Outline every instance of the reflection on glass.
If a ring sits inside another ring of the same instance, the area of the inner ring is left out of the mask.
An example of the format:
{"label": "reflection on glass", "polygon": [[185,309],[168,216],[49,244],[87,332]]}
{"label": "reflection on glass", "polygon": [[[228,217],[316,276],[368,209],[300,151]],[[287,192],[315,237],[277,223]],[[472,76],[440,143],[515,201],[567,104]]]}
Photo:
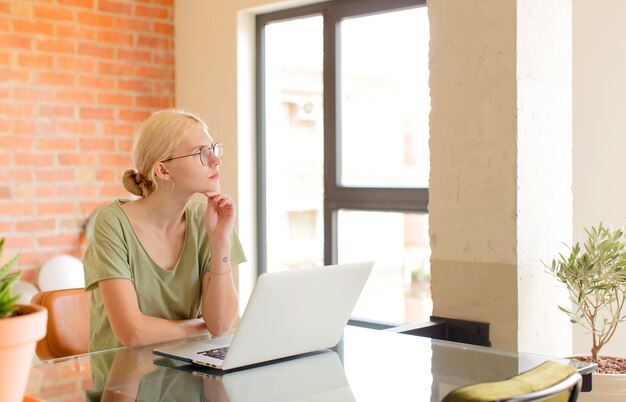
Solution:
{"label": "reflection on glass", "polygon": [[266,49],[265,79],[266,89],[266,128],[266,172],[267,270],[271,272],[305,266],[323,265],[323,116],[322,112],[323,22],[321,15],[269,24],[265,29]]}
{"label": "reflection on glass", "polygon": [[428,187],[429,167],[429,154],[428,143],[430,102],[428,82],[428,57],[429,27],[426,7],[348,19],[341,22],[341,134],[341,151],[340,184],[347,186],[404,187]]}
{"label": "reflection on glass", "polygon": [[428,215],[423,213],[371,212],[347,210],[340,210],[338,214],[338,247],[339,263],[369,260],[375,261],[374,268],[353,313],[353,317],[392,322],[419,322],[428,320],[432,312],[432,301],[430,297],[430,252],[428,232]]}

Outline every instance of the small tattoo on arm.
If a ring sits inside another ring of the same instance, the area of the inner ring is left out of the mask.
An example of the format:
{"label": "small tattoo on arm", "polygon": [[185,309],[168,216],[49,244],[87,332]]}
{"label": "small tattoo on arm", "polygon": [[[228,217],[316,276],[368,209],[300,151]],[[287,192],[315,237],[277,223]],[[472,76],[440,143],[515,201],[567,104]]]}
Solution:
{"label": "small tattoo on arm", "polygon": [[228,259],[225,255],[222,260],[225,264],[228,260]]}

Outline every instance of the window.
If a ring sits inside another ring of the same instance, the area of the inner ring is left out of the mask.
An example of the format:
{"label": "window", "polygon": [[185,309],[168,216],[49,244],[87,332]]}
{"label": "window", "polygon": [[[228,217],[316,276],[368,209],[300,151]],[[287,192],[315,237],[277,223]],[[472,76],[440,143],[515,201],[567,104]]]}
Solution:
{"label": "window", "polygon": [[430,299],[430,254],[427,211],[429,166],[428,135],[430,104],[428,85],[428,52],[429,30],[425,1],[410,0],[345,0],[318,4],[257,16],[258,150],[258,264],[260,272],[374,259],[375,267],[354,312],[355,318],[396,323],[427,320],[432,310]]}

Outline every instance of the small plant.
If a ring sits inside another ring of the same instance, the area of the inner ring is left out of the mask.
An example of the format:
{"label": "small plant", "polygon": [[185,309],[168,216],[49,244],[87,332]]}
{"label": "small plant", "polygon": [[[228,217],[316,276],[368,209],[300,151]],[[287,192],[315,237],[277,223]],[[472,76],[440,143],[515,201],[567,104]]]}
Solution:
{"label": "small plant", "polygon": [[559,306],[559,309],[568,314],[572,323],[578,323],[590,331],[592,336],[591,357],[594,362],[598,362],[598,355],[603,346],[607,344],[614,334],[618,324],[626,319],[622,312],[626,299],[626,246],[622,229],[612,230],[600,224],[598,228],[585,229],[587,237],[582,250],[578,242],[571,248],[569,256],[559,254],[559,258],[552,261],[548,269],[558,280],[566,285],[573,308]]}
{"label": "small plant", "polygon": [[[12,295],[12,284],[18,279],[20,272],[8,273],[16,263],[20,255],[16,255],[0,268],[0,319],[13,315],[17,308],[15,303],[20,297]],[[1,257],[5,242],[5,239],[0,239],[0,255]]]}

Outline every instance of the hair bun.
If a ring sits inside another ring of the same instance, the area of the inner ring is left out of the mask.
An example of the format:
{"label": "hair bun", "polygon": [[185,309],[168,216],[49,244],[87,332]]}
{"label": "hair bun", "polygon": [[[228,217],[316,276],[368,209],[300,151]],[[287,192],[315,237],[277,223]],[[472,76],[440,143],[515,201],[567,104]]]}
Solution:
{"label": "hair bun", "polygon": [[154,184],[152,180],[133,169],[129,169],[124,172],[122,180],[123,185],[126,190],[135,195],[144,197],[154,191]]}

